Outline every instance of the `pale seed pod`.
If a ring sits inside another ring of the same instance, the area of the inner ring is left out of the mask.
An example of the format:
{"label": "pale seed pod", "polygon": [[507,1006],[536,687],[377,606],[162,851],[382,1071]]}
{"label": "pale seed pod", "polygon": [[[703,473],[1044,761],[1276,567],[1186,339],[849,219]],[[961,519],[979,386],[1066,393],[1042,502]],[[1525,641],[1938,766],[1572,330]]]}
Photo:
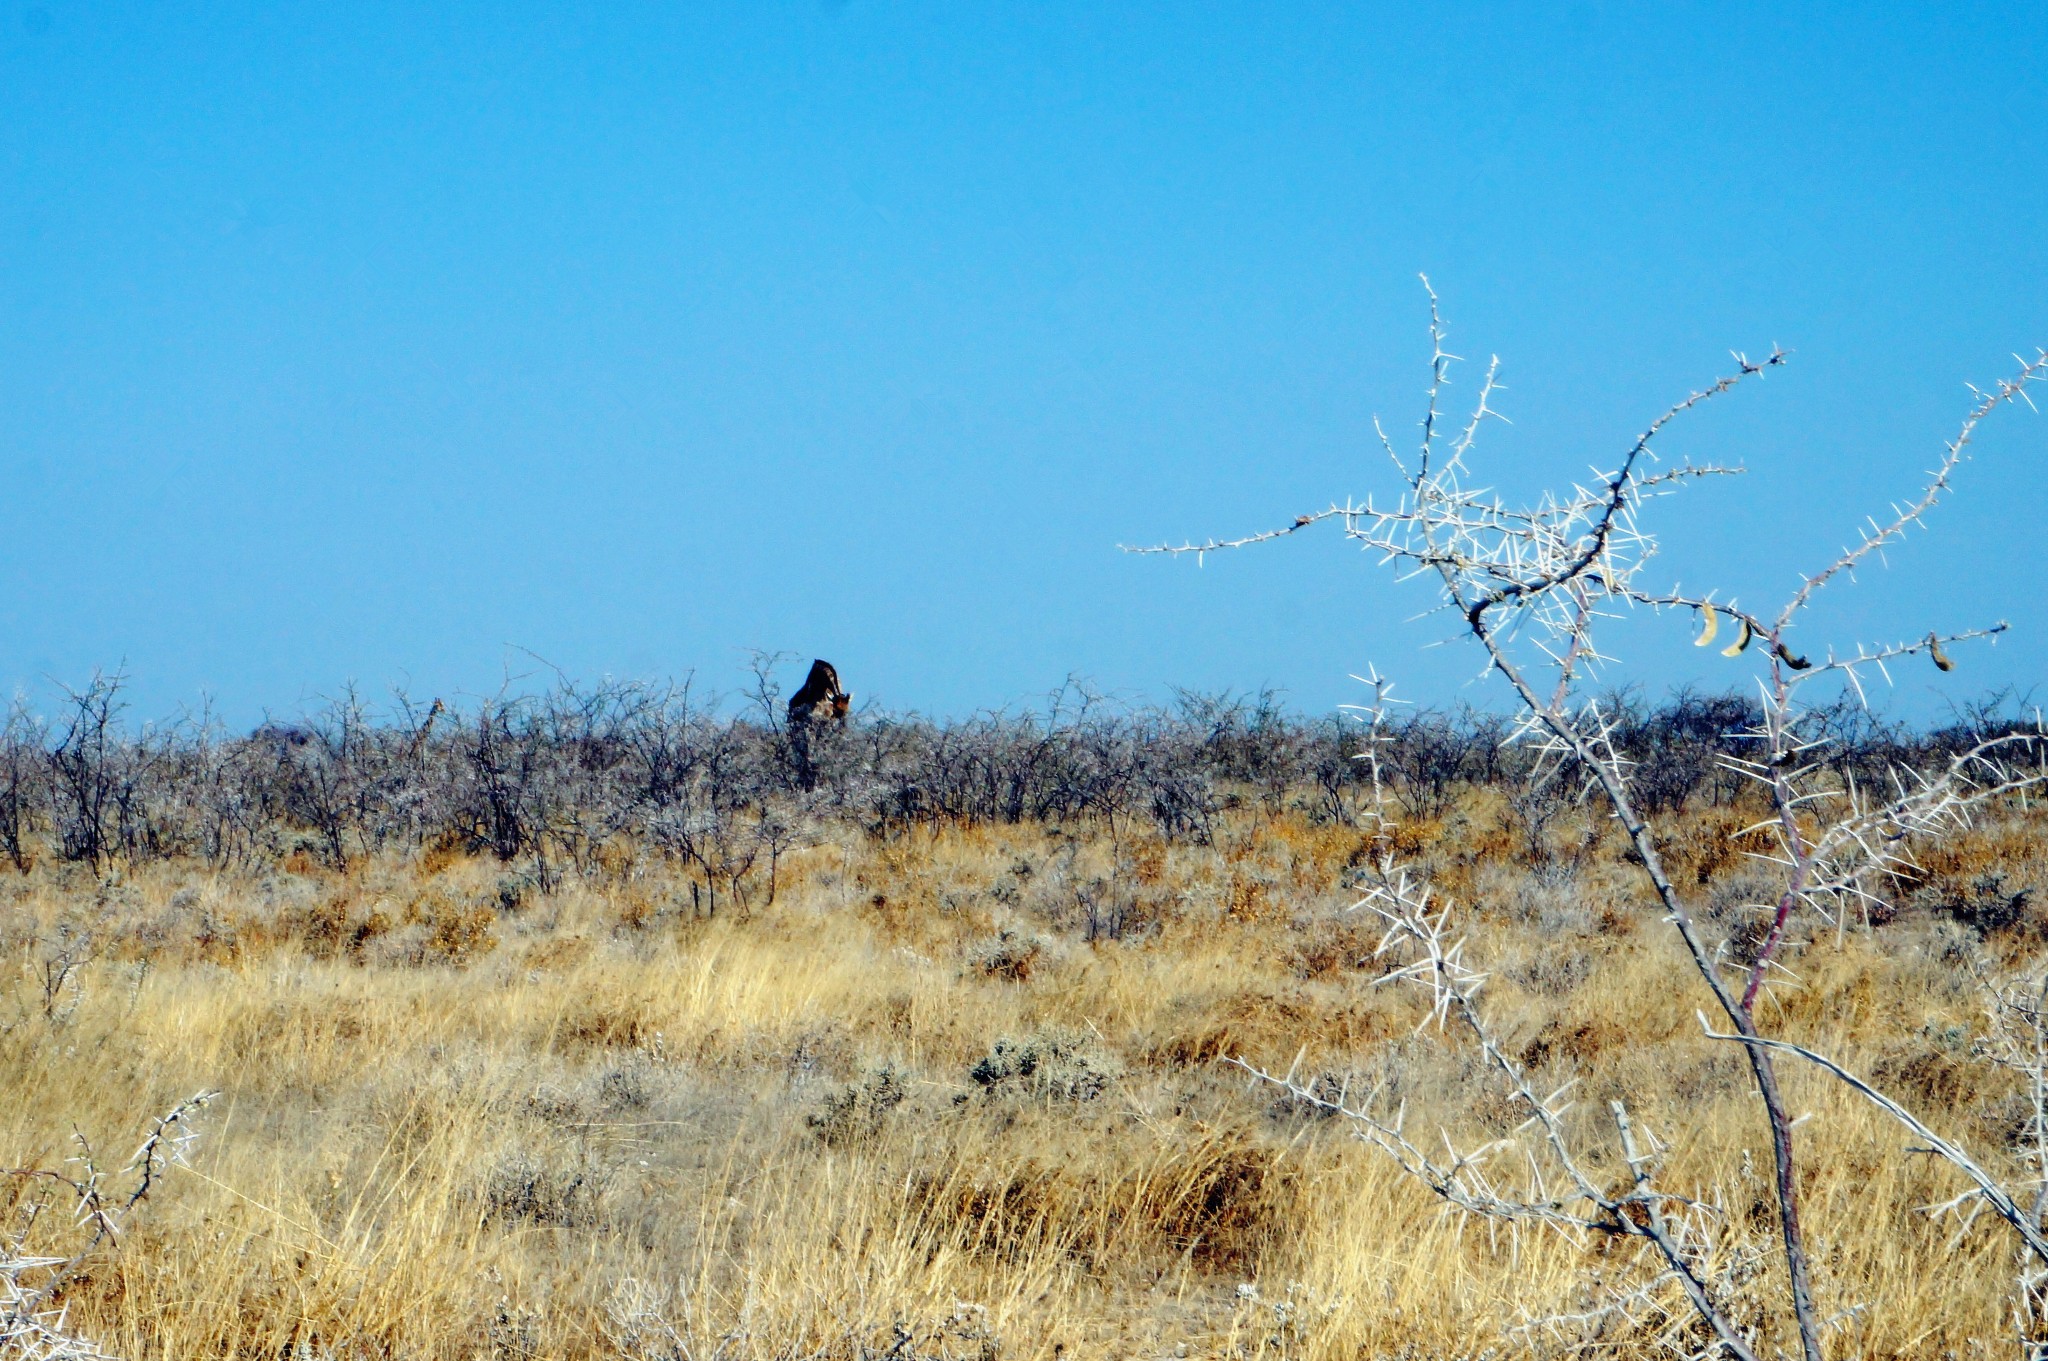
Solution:
{"label": "pale seed pod", "polygon": [[1942,649],[1938,636],[1931,631],[1928,640],[1929,655],[1938,669],[1944,672],[1952,671],[1954,664],[1952,660]]}
{"label": "pale seed pod", "polygon": [[1740,620],[1737,639],[1727,647],[1721,650],[1721,655],[1728,657],[1738,656],[1746,650],[1752,639],[1752,630],[1747,618]]}
{"label": "pale seed pod", "polygon": [[1710,603],[1701,607],[1701,611],[1704,617],[1704,628],[1693,645],[1703,647],[1709,645],[1714,639],[1718,631],[1718,614]]}

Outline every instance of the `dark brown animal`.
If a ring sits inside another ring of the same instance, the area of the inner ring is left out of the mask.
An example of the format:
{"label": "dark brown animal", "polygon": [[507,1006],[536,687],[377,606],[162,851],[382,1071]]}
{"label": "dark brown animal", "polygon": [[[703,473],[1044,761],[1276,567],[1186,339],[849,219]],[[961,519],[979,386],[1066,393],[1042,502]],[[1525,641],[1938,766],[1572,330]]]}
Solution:
{"label": "dark brown animal", "polygon": [[814,661],[805,683],[788,701],[788,717],[791,723],[843,719],[849,711],[851,695],[842,689],[835,668],[828,662],[821,659]]}

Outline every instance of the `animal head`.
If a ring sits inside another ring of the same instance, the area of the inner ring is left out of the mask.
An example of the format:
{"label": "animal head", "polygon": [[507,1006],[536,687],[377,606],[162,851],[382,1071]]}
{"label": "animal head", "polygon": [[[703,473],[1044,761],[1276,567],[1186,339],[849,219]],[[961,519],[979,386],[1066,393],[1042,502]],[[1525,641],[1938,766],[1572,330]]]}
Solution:
{"label": "animal head", "polygon": [[813,664],[804,684],[788,701],[788,715],[794,721],[806,721],[815,717],[844,718],[849,709],[851,696],[841,687],[835,668],[828,662],[818,658]]}

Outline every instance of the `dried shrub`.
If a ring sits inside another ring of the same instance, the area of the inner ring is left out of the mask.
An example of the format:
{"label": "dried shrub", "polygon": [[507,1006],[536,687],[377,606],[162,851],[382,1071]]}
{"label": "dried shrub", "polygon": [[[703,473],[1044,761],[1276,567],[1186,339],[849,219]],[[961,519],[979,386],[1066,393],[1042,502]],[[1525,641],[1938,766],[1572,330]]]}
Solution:
{"label": "dried shrub", "polygon": [[526,1156],[515,1157],[491,1170],[481,1191],[484,1222],[503,1226],[532,1225],[562,1228],[588,1227],[600,1219],[601,1182],[590,1168],[554,1168]]}
{"label": "dried shrub", "polygon": [[655,1036],[656,1030],[638,1007],[629,1002],[624,1005],[593,998],[571,1012],[562,1023],[559,1033],[563,1043],[577,1047],[639,1049],[649,1047]]}
{"label": "dried shrub", "polygon": [[991,1098],[1003,1095],[1021,1095],[1039,1099],[1065,1101],[1089,1101],[1101,1096],[1123,1072],[1121,1062],[1104,1048],[1093,1032],[1053,1027],[1023,1039],[999,1039],[988,1054],[974,1062],[968,1077]]}
{"label": "dried shrub", "polygon": [[1303,980],[1321,980],[1339,977],[1370,964],[1376,940],[1365,923],[1351,913],[1340,917],[1325,917],[1306,923],[1298,923],[1289,941],[1287,957],[1290,970]]}
{"label": "dried shrub", "polygon": [[1965,883],[1945,877],[1926,886],[1913,895],[1913,902],[1959,923],[1983,937],[2011,930],[2028,920],[2033,891],[2031,887],[2013,888],[2003,870],[1993,870],[1970,877]]}
{"label": "dried shrub", "polygon": [[904,1102],[907,1094],[903,1074],[893,1066],[886,1065],[866,1073],[839,1090],[825,1096],[818,1108],[806,1115],[806,1126],[824,1143],[834,1146],[846,1146],[871,1140],[880,1134],[892,1112]]}
{"label": "dried shrub", "polygon": [[1157,1205],[1147,1207],[1168,1243],[1207,1270],[1242,1271],[1263,1258],[1284,1226],[1284,1183],[1274,1151],[1249,1142],[1225,1138],[1204,1143],[1187,1158],[1180,1176],[1163,1180]]}
{"label": "dried shrub", "polygon": [[1047,942],[1042,936],[1006,927],[995,935],[970,946],[967,955],[967,965],[973,972],[992,978],[1021,982],[1029,979],[1046,956]]}
{"label": "dried shrub", "polygon": [[408,905],[405,915],[406,922],[424,928],[415,948],[416,962],[464,967],[494,950],[498,942],[495,931],[497,913],[491,906],[460,902],[439,891],[429,891]]}

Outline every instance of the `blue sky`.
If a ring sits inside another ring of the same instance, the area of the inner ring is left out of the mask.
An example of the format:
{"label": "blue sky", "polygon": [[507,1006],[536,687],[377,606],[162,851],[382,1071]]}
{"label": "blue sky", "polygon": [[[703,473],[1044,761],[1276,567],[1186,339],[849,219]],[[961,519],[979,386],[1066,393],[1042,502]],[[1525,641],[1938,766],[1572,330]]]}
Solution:
{"label": "blue sky", "polygon": [[[1508,416],[1484,451],[1500,486],[1529,491],[1609,460],[1669,401],[1725,369],[1729,350],[1793,349],[1793,365],[1687,424],[1666,452],[1744,462],[1752,475],[1669,506],[1669,574],[1761,606],[1914,483],[1981,384],[2048,337],[2048,13],[2039,6],[1010,6],[877,4],[134,6],[0,0],[0,683],[37,689],[124,661],[152,714],[213,694],[232,718],[291,708],[344,682],[472,694],[535,666],[522,647],[579,676],[681,674],[734,686],[748,647],[832,657],[860,696],[945,713],[1029,699],[1074,672],[1123,695],[1273,683],[1310,710],[1356,698],[1349,674],[1376,663],[1417,699],[1485,698],[1420,595],[1329,534],[1195,565],[1119,555],[1116,544],[1255,529],[1386,484],[1368,422],[1413,429],[1428,352],[1419,270],[1438,285],[1460,354],[1503,356]],[[1993,422],[1951,508],[1807,626],[1809,645],[2010,618],[2015,635],[1958,669],[1962,690],[2048,678],[2047,418],[2013,409]],[[1740,681],[1668,619],[1625,631],[1631,675],[1651,685]],[[1900,702],[1933,704],[1932,670],[1908,669]]]}

